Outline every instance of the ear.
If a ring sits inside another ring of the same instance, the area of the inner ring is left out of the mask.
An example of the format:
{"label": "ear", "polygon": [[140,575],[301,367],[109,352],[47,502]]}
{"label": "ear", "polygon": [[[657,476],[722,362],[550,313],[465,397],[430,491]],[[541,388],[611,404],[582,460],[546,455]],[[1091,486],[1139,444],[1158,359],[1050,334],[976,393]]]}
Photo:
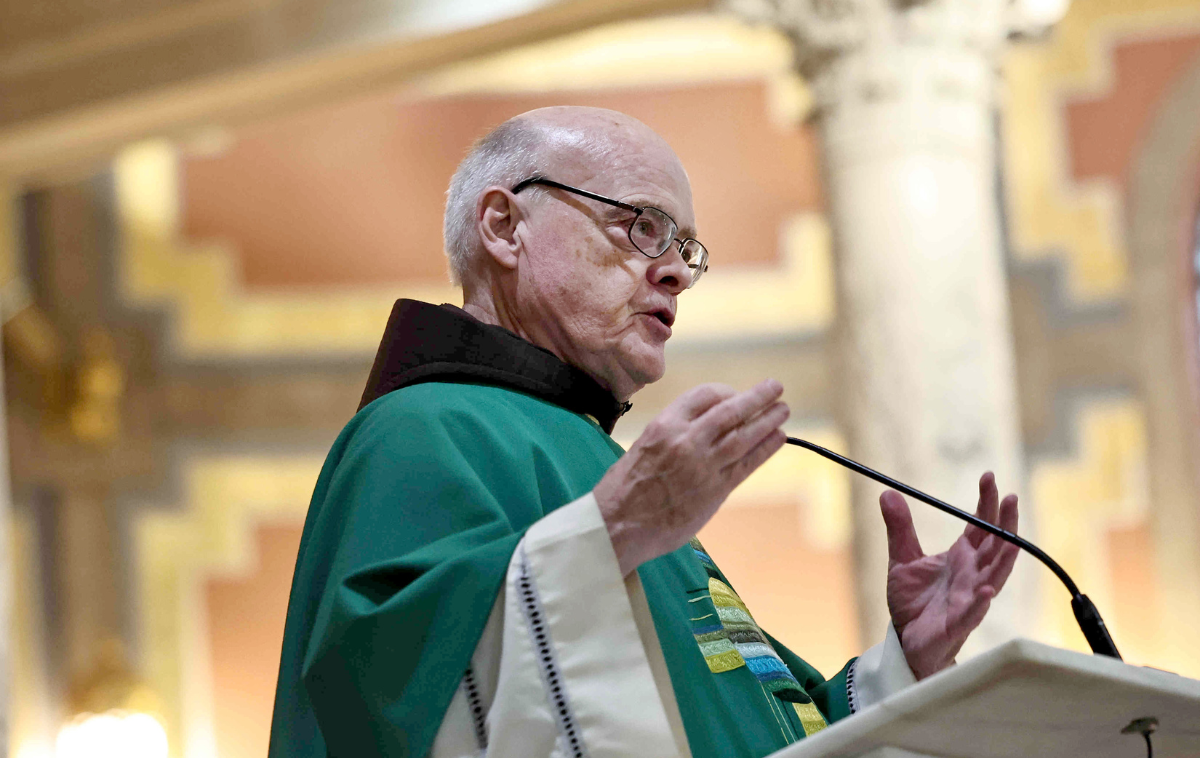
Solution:
{"label": "ear", "polygon": [[521,250],[521,243],[516,232],[518,224],[522,217],[514,195],[507,189],[496,186],[488,187],[482,194],[477,207],[477,228],[483,248],[494,262],[507,269],[515,269]]}

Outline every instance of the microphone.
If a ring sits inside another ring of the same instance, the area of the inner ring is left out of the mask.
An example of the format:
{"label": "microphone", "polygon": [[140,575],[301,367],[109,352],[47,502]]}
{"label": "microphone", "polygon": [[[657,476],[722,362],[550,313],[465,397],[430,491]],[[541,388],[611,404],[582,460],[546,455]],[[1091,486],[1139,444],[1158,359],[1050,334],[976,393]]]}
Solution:
{"label": "microphone", "polygon": [[1064,584],[1071,595],[1071,605],[1078,624],[1093,653],[1123,660],[1118,651],[1097,608],[1087,596],[1082,594],[1064,569],[1039,548],[1023,538],[996,526],[967,512],[929,495],[825,448],[799,438],[787,437],[787,443],[807,449],[862,475],[961,519],[1030,553],[1050,569]]}

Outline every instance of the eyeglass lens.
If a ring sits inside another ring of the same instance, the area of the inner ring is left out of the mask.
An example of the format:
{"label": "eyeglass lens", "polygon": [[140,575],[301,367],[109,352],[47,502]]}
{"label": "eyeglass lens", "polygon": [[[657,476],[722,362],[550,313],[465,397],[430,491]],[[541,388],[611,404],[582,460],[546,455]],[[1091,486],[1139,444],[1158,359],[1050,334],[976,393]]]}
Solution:
{"label": "eyeglass lens", "polygon": [[707,268],[707,252],[703,245],[694,239],[688,239],[681,244],[680,251],[682,258],[691,271],[691,280],[688,285],[689,289],[695,284]]}
{"label": "eyeglass lens", "polygon": [[665,213],[653,208],[644,208],[634,220],[629,233],[630,238],[634,245],[644,253],[652,257],[656,257],[662,254],[670,245],[677,231],[676,225]]}
{"label": "eyeglass lens", "polygon": [[[678,227],[669,216],[655,208],[643,208],[633,222],[629,232],[630,239],[637,248],[650,257],[658,257],[664,253],[675,239]],[[706,268],[707,253],[704,247],[697,240],[689,239],[681,243],[680,250],[681,256],[693,273],[689,286],[694,285]]]}

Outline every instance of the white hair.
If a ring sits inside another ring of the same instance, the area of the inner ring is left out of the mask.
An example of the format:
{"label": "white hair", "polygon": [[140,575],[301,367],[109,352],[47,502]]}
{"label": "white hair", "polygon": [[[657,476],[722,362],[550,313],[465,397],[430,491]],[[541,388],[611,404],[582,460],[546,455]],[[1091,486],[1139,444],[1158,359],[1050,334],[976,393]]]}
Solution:
{"label": "white hair", "polygon": [[450,276],[453,283],[461,285],[469,274],[474,261],[482,252],[482,246],[476,230],[478,198],[488,186],[510,187],[545,170],[544,166],[548,135],[543,127],[526,119],[517,118],[503,123],[476,143],[458,167],[449,184],[444,219],[444,249],[448,259]]}

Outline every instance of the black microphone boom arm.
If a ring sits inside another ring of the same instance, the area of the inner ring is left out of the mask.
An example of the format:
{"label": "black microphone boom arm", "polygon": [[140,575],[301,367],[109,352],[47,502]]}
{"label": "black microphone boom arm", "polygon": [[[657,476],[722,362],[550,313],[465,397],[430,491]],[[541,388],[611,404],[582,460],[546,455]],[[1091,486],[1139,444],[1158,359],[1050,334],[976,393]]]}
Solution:
{"label": "black microphone boom arm", "polygon": [[1005,530],[958,508],[823,447],[799,438],[787,437],[787,442],[814,452],[847,468],[947,513],[957,517],[1030,553],[1049,568],[1064,584],[1071,595],[1071,604],[1078,624],[1094,654],[1109,656],[1121,660],[1120,655],[1097,609],[1087,596],[1081,593],[1076,585],[1062,567],[1039,548],[1023,538]]}

